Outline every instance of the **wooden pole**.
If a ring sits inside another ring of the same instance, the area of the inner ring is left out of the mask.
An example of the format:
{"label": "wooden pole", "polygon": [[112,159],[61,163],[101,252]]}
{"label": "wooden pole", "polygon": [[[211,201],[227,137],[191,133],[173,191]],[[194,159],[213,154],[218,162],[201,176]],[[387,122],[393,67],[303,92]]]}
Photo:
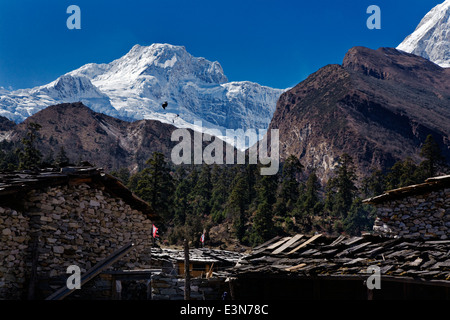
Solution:
{"label": "wooden pole", "polygon": [[373,290],[369,289],[367,289],[367,299],[370,300],[374,300],[374,295],[372,294],[374,294]]}
{"label": "wooden pole", "polygon": [[115,300],[121,300],[122,296],[121,297],[122,289],[122,285],[121,280],[117,280],[113,279],[114,283],[115,296]]}
{"label": "wooden pole", "polygon": [[184,239],[184,253],[185,257],[184,266],[185,286],[184,296],[184,300],[190,300],[190,271],[189,250],[189,245],[187,239]]}
{"label": "wooden pole", "polygon": [[235,279],[231,277],[229,279],[229,283],[230,299],[232,300],[236,300],[235,293],[235,287],[234,285]]}
{"label": "wooden pole", "polygon": [[33,300],[36,298],[35,295],[35,290],[37,285],[38,279],[37,270],[39,258],[39,244],[38,235],[35,231],[31,236],[33,243],[32,241],[31,258],[31,272],[29,284],[28,295],[28,300]]}

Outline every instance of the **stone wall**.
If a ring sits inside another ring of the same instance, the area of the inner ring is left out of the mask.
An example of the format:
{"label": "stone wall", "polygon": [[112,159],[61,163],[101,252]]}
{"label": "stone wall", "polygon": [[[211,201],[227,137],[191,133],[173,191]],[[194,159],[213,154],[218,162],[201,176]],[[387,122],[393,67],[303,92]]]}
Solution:
{"label": "stone wall", "polygon": [[[80,183],[80,185],[66,185],[39,190],[34,190],[25,195],[22,203],[24,207],[22,213],[6,208],[0,208],[0,235],[2,241],[0,245],[0,299],[15,299],[22,296],[27,289],[25,283],[31,267],[30,252],[33,240],[37,238],[39,257],[36,272],[41,280],[37,298],[43,298],[56,289],[45,285],[51,282],[47,279],[67,277],[66,270],[69,265],[78,265],[83,273],[121,247],[130,242],[135,244],[133,249],[110,268],[121,269],[142,269],[150,267],[151,237],[152,222],[139,211],[133,209],[119,198],[112,197],[102,188]],[[25,265],[29,268],[25,273]]]}
{"label": "stone wall", "polygon": [[386,236],[418,237],[429,238],[438,238],[444,240],[450,238],[450,188],[434,191],[426,194],[414,195],[399,199],[384,202],[380,204],[376,204],[377,210],[377,217],[373,229],[374,233]]}
{"label": "stone wall", "polygon": [[[178,276],[167,274],[162,272],[153,274],[151,280],[151,300],[184,300],[184,293],[185,279]],[[191,278],[190,283],[190,287],[191,291],[190,296],[190,300],[220,300],[224,291],[227,291],[227,286],[224,278],[212,278],[208,279],[207,278],[196,278]]]}
{"label": "stone wall", "polygon": [[19,299],[24,298],[24,289],[27,274],[29,274],[26,263],[28,251],[28,245],[30,238],[28,234],[29,224],[29,218],[13,209],[0,207],[0,298],[7,297],[11,299]]}

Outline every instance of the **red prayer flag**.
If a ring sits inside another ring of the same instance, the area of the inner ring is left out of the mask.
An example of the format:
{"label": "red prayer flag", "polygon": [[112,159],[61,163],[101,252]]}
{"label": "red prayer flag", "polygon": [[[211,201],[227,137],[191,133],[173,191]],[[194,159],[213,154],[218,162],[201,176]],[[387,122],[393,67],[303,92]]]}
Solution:
{"label": "red prayer flag", "polygon": [[157,233],[158,232],[158,228],[153,224],[153,237],[155,238],[159,236]]}

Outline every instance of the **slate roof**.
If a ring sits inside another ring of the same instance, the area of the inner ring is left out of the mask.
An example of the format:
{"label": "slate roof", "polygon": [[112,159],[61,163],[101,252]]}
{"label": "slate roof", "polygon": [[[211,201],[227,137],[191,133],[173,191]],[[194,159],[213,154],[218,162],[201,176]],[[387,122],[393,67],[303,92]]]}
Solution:
{"label": "slate roof", "polygon": [[254,249],[251,253],[240,260],[230,271],[234,276],[256,275],[274,275],[304,277],[318,276],[327,277],[356,278],[367,279],[368,266],[378,266],[382,276],[397,280],[431,281],[436,281],[446,286],[450,286],[450,240],[434,240],[393,238],[384,238],[372,235],[366,235],[359,237],[326,237],[319,234],[312,236],[297,235],[292,237],[277,237]]}
{"label": "slate roof", "polygon": [[[207,248],[189,248],[189,257],[190,263],[196,263],[213,265],[213,273],[215,277],[222,277],[226,278],[229,274],[228,270],[237,264],[240,259],[244,256],[244,254],[231,251]],[[184,250],[180,250],[167,248],[152,247],[151,250],[152,260],[170,262],[174,268],[177,263],[184,263]],[[197,270],[204,270],[202,268]]]}
{"label": "slate roof", "polygon": [[[189,258],[190,262],[215,263],[234,265],[243,257],[243,254],[241,253],[231,251],[207,248],[189,248]],[[152,259],[172,261],[175,262],[184,262],[184,250],[180,250],[167,248],[152,247],[151,249]]]}
{"label": "slate roof", "polygon": [[379,204],[384,202],[401,198],[413,195],[421,194],[430,192],[436,190],[450,188],[450,175],[446,175],[437,177],[429,178],[423,183],[404,187],[387,191],[383,194],[364,200],[363,202],[369,204]]}
{"label": "slate roof", "polygon": [[122,199],[134,209],[141,211],[154,221],[159,220],[159,215],[151,208],[150,204],[141,199],[131,192],[121,181],[109,174],[104,172],[101,168],[97,168],[89,165],[77,167],[65,167],[60,169],[52,168],[35,171],[0,172],[0,205],[7,204],[18,200],[20,202],[25,193],[31,190],[68,184],[77,184],[81,183],[94,184],[104,187],[107,192],[114,196]]}

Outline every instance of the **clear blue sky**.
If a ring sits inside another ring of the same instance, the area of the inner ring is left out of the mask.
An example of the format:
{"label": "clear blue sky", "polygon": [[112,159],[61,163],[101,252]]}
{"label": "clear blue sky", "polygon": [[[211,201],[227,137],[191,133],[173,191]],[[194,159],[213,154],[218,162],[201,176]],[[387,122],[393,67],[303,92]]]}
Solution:
{"label": "clear blue sky", "polygon": [[[444,0],[348,0],[344,1],[328,0],[317,1],[285,0],[162,0],[158,1],[148,0],[69,0],[0,0],[0,87],[27,88],[48,83],[63,74],[90,62],[107,63],[127,53],[134,44],[147,45],[158,42],[184,46],[192,55],[220,62],[230,81],[247,80],[278,88],[285,88],[295,85],[324,65],[332,63],[341,63],[346,51],[354,46],[364,46],[375,49],[382,47],[395,47],[409,34],[413,31],[423,16],[433,7]],[[371,4],[379,5],[382,15],[382,30],[370,30],[366,28],[367,8]],[[81,30],[70,30],[66,28],[67,7],[74,4],[81,8]]]}

